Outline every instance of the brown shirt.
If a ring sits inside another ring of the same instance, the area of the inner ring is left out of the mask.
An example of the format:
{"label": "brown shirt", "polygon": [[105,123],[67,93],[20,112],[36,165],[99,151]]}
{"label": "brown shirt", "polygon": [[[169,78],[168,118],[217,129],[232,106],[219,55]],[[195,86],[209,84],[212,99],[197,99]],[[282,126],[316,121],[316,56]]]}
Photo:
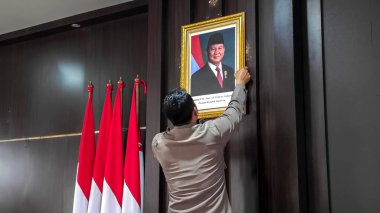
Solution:
{"label": "brown shirt", "polygon": [[234,129],[242,117],[243,107],[246,97],[246,91],[243,86],[237,85],[233,93],[229,105],[223,114],[217,118],[198,125],[191,124],[180,126],[175,126],[172,130],[157,134],[154,138],[152,144],[153,153],[160,164],[162,168],[168,185],[169,193],[169,200],[168,213],[186,213],[190,212],[203,213],[213,212],[217,213],[232,212],[226,189],[224,169],[226,168],[224,160],[224,149],[232,134]]}

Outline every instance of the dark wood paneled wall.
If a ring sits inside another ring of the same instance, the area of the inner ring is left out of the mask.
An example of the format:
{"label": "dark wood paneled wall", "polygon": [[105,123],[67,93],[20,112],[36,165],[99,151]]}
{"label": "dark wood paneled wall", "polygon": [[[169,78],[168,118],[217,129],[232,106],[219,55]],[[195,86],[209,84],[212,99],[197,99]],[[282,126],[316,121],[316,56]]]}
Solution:
{"label": "dark wood paneled wall", "polygon": [[[146,79],[149,87],[147,96],[142,96],[141,111],[140,124],[147,127],[146,136],[146,171],[144,212],[167,212],[166,185],[158,164],[151,152],[151,140],[156,133],[161,131],[168,125],[161,113],[161,100],[168,91],[179,86],[180,64],[181,26],[244,11],[246,16],[246,64],[255,78],[248,86],[247,114],[226,149],[228,191],[234,212],[308,212],[329,213],[329,203],[326,149],[328,114],[324,111],[326,94],[322,36],[333,38],[330,30],[323,34],[321,0],[309,0],[305,2],[290,0],[260,0],[256,1],[234,0],[215,1],[203,0],[150,0],[128,3],[104,12],[91,13],[86,17],[80,16],[78,20],[85,23],[85,27],[73,30],[64,26],[72,19],[57,23],[50,23],[48,29],[41,30],[33,29],[30,35],[23,31],[0,38],[0,59],[1,75],[0,92],[2,99],[0,106],[0,139],[65,133],[80,132],[86,100],[86,80],[95,81],[95,117],[99,121],[104,97],[104,84],[109,79],[117,80],[120,75],[124,77],[127,84],[126,91],[131,91],[132,80],[138,72],[142,79]],[[62,139],[0,144],[0,169],[6,173],[0,173],[0,206],[4,212],[71,212],[79,137]],[[83,76],[80,82],[65,80],[65,74]],[[327,17],[334,21],[332,13],[340,8],[333,3]],[[124,105],[129,106],[130,94],[125,91]],[[43,206],[39,204],[45,199],[51,199],[50,204]],[[329,107],[331,117],[336,114],[335,108]],[[329,70],[336,66],[329,60]],[[339,210],[340,201],[333,194]],[[334,173],[333,180],[337,180],[340,174]],[[334,79],[334,71],[327,75]],[[334,92],[336,88],[329,86],[330,91]],[[127,106],[124,111],[127,116],[129,112]],[[333,188],[336,194],[341,188]],[[125,125],[129,117],[124,116]],[[334,144],[329,145],[336,151]],[[329,30],[336,25],[331,24]],[[330,101],[335,99],[330,95]]]}
{"label": "dark wood paneled wall", "polygon": [[160,192],[161,176],[158,162],[154,158],[151,146],[151,142],[153,139],[154,135],[161,131],[163,126],[161,117],[161,104],[163,83],[162,60],[162,19],[163,15],[162,10],[163,8],[162,1],[150,0],[148,2],[148,43],[147,50],[148,48],[147,57],[147,81],[149,85],[149,92],[147,96],[147,121],[147,129],[145,153],[145,186],[144,199],[144,212],[159,212],[162,201],[162,197]]}
{"label": "dark wood paneled wall", "polygon": [[26,212],[36,213],[65,212],[72,212],[72,208],[76,170],[79,143],[80,137],[76,137],[55,139],[48,139],[37,141],[16,142],[4,143],[0,143],[0,166],[1,170],[0,179],[0,210],[5,213]]}
{"label": "dark wood paneled wall", "polygon": [[329,173],[331,208],[331,212],[346,212],[350,213],[363,212],[378,212],[380,208],[379,196],[380,192],[380,186],[379,182],[380,176],[380,157],[379,153],[380,147],[380,62],[380,1],[372,0],[366,0],[358,2],[350,0],[346,1],[332,0],[323,2],[322,7],[324,61],[326,121]]}
{"label": "dark wood paneled wall", "polygon": [[229,143],[226,156],[227,162],[228,191],[234,212],[260,212],[259,195],[259,159],[258,152],[259,148],[258,125],[258,98],[257,93],[258,89],[257,85],[258,79],[257,60],[257,41],[256,28],[257,24],[256,19],[256,1],[248,1],[240,0],[238,1],[223,1],[222,9],[224,15],[228,15],[240,12],[245,12],[245,25],[246,29],[245,33],[246,57],[245,63],[253,77],[253,81],[247,85],[248,92],[247,97],[247,112],[242,121],[237,132]]}
{"label": "dark wood paneled wall", "polygon": [[[164,56],[164,65],[163,69],[164,73],[164,78],[165,86],[163,87],[164,95],[169,91],[175,88],[180,87],[179,82],[180,76],[181,54],[181,26],[185,25],[190,23],[191,14],[191,1],[187,0],[181,1],[171,0],[165,1],[165,8],[164,13],[167,15],[163,24],[164,34],[164,38],[163,43],[165,47]],[[162,206],[162,212],[167,212],[168,199],[167,188],[166,183],[163,178],[161,185],[162,199],[163,197]]]}
{"label": "dark wood paneled wall", "polygon": [[[114,86],[121,75],[126,83],[123,101],[124,107],[123,126],[127,128],[129,116],[129,109],[134,79],[138,73],[141,79],[147,79],[147,51],[148,17],[146,11],[141,14],[114,19],[77,29],[72,29],[43,36],[39,35],[26,40],[0,45],[0,62],[1,72],[0,94],[2,98],[0,106],[0,140],[9,139],[60,134],[80,133],[87,101],[87,84],[90,79],[95,84],[94,99],[95,125],[98,130],[105,93],[105,85],[109,79],[113,80]],[[5,213],[22,212],[48,213],[55,212],[71,212],[74,192],[77,161],[80,136],[57,139],[47,139],[19,142],[0,142],[0,211]],[[145,95],[141,95],[141,108],[140,125],[145,127],[147,99]]]}
{"label": "dark wood paneled wall", "polygon": [[299,212],[303,212],[301,200],[300,189],[300,184],[298,162],[298,154],[303,151],[298,149],[298,143],[301,142],[297,131],[303,131],[298,129],[297,130],[296,87],[295,47],[294,40],[295,33],[293,24],[295,11],[293,9],[294,1],[287,1],[272,0],[268,1],[258,1],[259,8],[258,12],[259,20],[258,26],[259,36],[258,52],[259,76],[259,102],[260,138],[261,148],[259,151],[261,154],[261,189],[260,199],[262,206],[261,208],[266,212],[287,212],[292,213]]}
{"label": "dark wood paneled wall", "polygon": [[[0,126],[0,139],[81,132],[82,115],[87,101],[87,84],[90,80],[95,83],[94,100],[94,108],[96,115],[100,115],[105,93],[105,85],[110,78],[115,85],[120,76],[124,78],[126,85],[125,91],[131,91],[133,80],[138,73],[142,79],[146,79],[146,65],[141,58],[147,53],[146,45],[147,19],[146,15],[139,15],[126,18],[47,36],[37,38],[0,47],[2,59],[0,65],[3,78],[0,88],[5,101],[0,105],[0,115],[2,119]],[[129,107],[131,94],[125,92],[126,96],[123,102]],[[145,126],[145,114],[141,115],[141,124]],[[128,122],[128,116],[125,116],[124,122]],[[146,101],[146,97],[142,95],[142,101]],[[129,115],[128,107],[125,115]],[[145,104],[142,104],[143,109],[145,112]]]}
{"label": "dark wood paneled wall", "polygon": [[323,33],[322,19],[321,0],[308,0],[305,5],[301,6],[303,14],[303,27],[306,31],[303,35],[304,76],[304,92],[305,114],[305,137],[307,184],[308,212],[313,213],[326,213],[330,212],[329,199],[328,167],[327,162],[327,155],[325,99],[324,71],[323,50],[323,40],[322,31]]}

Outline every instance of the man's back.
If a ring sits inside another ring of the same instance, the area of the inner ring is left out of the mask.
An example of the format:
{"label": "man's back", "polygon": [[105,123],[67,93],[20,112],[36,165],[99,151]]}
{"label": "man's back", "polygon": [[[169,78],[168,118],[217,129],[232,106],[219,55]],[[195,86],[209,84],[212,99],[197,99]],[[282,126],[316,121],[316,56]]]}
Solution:
{"label": "man's back", "polygon": [[192,124],[176,127],[172,130],[157,134],[153,141],[153,149],[156,157],[163,169],[169,189],[169,207],[168,212],[231,212],[231,208],[229,203],[225,185],[224,168],[225,170],[224,155],[225,142],[223,144],[221,138],[219,131],[213,122],[207,122],[203,124],[194,125]]}

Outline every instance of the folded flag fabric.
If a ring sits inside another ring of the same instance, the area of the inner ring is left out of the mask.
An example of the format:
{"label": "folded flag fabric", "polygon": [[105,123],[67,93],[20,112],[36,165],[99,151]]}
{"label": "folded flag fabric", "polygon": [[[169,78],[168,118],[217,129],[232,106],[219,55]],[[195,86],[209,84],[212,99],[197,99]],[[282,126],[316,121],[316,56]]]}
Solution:
{"label": "folded flag fabric", "polygon": [[111,94],[113,89],[113,85],[109,82],[106,86],[106,95],[103,107],[102,115],[100,123],[100,127],[99,131],[94,168],[92,180],[91,191],[89,201],[88,209],[87,213],[100,213],[103,188],[103,184],[104,178],[106,157],[108,145],[108,139],[112,116],[112,98]]}
{"label": "folded flag fabric", "polygon": [[73,209],[73,213],[80,213],[87,212],[89,197],[90,197],[91,181],[93,172],[93,168],[95,155],[95,133],[94,120],[92,100],[93,98],[93,84],[88,85],[88,100],[84,119],[81,138],[80,142],[76,181],[74,197]]}
{"label": "folded flag fabric", "polygon": [[133,90],[131,104],[129,121],[126,150],[124,166],[124,187],[122,213],[138,213],[142,212],[142,207],[143,177],[143,161],[141,137],[137,119],[136,108],[136,89],[139,89],[138,85],[144,85],[145,87],[144,91],[146,94],[146,85],[144,81],[138,80],[135,84]]}
{"label": "folded flag fabric", "polygon": [[121,211],[123,191],[123,152],[122,129],[122,90],[124,87],[124,83],[120,80],[118,83],[118,88],[116,94],[113,111],[111,125],[109,135],[108,147],[107,152],[105,170],[105,175],[104,179],[103,188],[101,210],[102,213],[120,213]]}

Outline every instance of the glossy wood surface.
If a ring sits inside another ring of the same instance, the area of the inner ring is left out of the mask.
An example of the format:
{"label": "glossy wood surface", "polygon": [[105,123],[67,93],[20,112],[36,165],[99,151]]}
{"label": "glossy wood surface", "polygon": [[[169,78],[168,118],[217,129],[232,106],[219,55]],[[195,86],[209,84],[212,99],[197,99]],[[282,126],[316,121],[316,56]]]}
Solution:
{"label": "glossy wood surface", "polygon": [[[0,92],[2,99],[0,106],[0,140],[8,139],[61,134],[80,133],[82,126],[85,108],[87,103],[87,84],[90,79],[95,86],[93,103],[96,129],[98,129],[105,95],[105,84],[112,78],[115,88],[118,78],[122,76],[126,85],[123,97],[123,126],[127,129],[132,88],[137,73],[141,79],[146,79],[148,17],[146,13],[113,20],[77,29],[56,33],[6,45],[0,47],[0,59],[1,75]],[[79,143],[80,137],[67,137],[59,139],[48,139],[33,141],[0,143],[0,190],[0,212],[71,212],[73,199]],[[146,96],[141,94],[140,107],[140,126],[146,126]]]}
{"label": "glossy wood surface", "polygon": [[228,159],[227,164],[228,189],[231,203],[234,212],[260,212],[259,196],[260,198],[259,189],[260,184],[259,179],[259,159],[258,152],[259,148],[258,125],[258,98],[257,94],[258,88],[257,80],[258,73],[256,60],[257,58],[257,49],[256,42],[258,41],[256,35],[256,1],[249,1],[240,0],[236,1],[224,1],[224,14],[228,15],[241,12],[245,12],[245,38],[246,52],[245,63],[254,79],[247,86],[248,91],[246,104],[247,108],[247,112],[240,124],[237,131],[227,147],[226,159]]}
{"label": "glossy wood surface", "polygon": [[[181,49],[181,26],[184,25],[190,24],[190,20],[191,16],[190,14],[191,4],[190,0],[179,1],[175,0],[169,0],[166,4],[166,8],[165,12],[167,16],[163,25],[165,30],[163,44],[166,48],[163,49],[164,62],[163,67],[164,81],[163,90],[164,92],[163,97],[172,89],[180,87],[180,81]],[[162,203],[162,212],[167,212],[168,200],[167,185],[163,177],[163,181],[161,185]],[[163,127],[172,127],[169,122]]]}
{"label": "glossy wood surface", "polygon": [[379,153],[380,147],[380,70],[380,1],[370,0],[358,2],[350,0],[343,3],[336,0],[323,1],[322,7],[323,38],[325,77],[326,124],[330,191],[331,212],[345,212],[349,213],[362,212],[377,212],[380,208],[380,203],[377,198],[380,193],[380,185],[378,181],[380,177],[380,157]]}
{"label": "glossy wood surface", "polygon": [[162,205],[162,197],[160,193],[161,177],[159,165],[155,159],[152,152],[151,145],[154,135],[162,130],[161,107],[162,89],[163,85],[162,72],[162,43],[161,45],[162,37],[162,12],[163,6],[161,1],[149,0],[148,5],[149,10],[148,17],[148,40],[147,53],[145,56],[147,60],[147,81],[149,85],[149,92],[147,96],[147,109],[146,113],[147,125],[145,155],[145,178],[144,205],[144,212],[159,212]]}
{"label": "glossy wood surface", "polygon": [[[0,107],[0,117],[5,118],[1,125],[0,139],[71,133],[81,132],[84,109],[87,102],[87,85],[90,80],[95,84],[94,97],[94,105],[95,119],[99,121],[105,94],[105,85],[111,78],[116,88],[116,83],[121,75],[124,79],[126,86],[124,92],[124,105],[129,106],[134,79],[138,73],[142,79],[146,79],[146,65],[141,58],[146,52],[146,15],[141,15],[109,22],[45,37],[40,37],[32,40],[1,47],[0,50],[4,56],[0,66],[10,69],[1,69],[5,76],[2,80],[0,89],[5,100]],[[125,107],[124,125],[128,123],[129,107]],[[145,126],[145,114],[142,112],[140,124]],[[147,100],[143,94],[140,99],[143,103]],[[145,112],[145,103],[141,105],[141,111]],[[95,129],[99,128],[98,122]]]}
{"label": "glossy wood surface", "polygon": [[72,208],[76,170],[79,143],[80,137],[72,137],[68,138],[53,139],[34,142],[0,143],[0,166],[1,170],[0,179],[0,206],[1,212],[7,213],[22,212],[40,213],[47,212],[72,212]]}
{"label": "glossy wood surface", "polygon": [[327,156],[326,123],[325,100],[324,79],[323,42],[322,9],[321,11],[322,0],[308,0],[304,6],[303,10],[306,18],[304,18],[307,30],[306,38],[306,42],[304,54],[305,58],[305,71],[304,75],[305,87],[305,136],[306,150],[307,156],[306,160],[308,183],[308,211],[311,213],[326,213],[330,212],[329,195],[329,190]]}
{"label": "glossy wood surface", "polygon": [[259,1],[259,74],[260,124],[260,132],[262,160],[261,167],[262,177],[260,197],[262,208],[266,212],[287,212],[292,213],[301,212],[299,208],[299,200],[300,198],[299,191],[297,151],[296,102],[294,57],[293,28],[293,14],[292,1],[282,1],[274,0],[272,1]]}

